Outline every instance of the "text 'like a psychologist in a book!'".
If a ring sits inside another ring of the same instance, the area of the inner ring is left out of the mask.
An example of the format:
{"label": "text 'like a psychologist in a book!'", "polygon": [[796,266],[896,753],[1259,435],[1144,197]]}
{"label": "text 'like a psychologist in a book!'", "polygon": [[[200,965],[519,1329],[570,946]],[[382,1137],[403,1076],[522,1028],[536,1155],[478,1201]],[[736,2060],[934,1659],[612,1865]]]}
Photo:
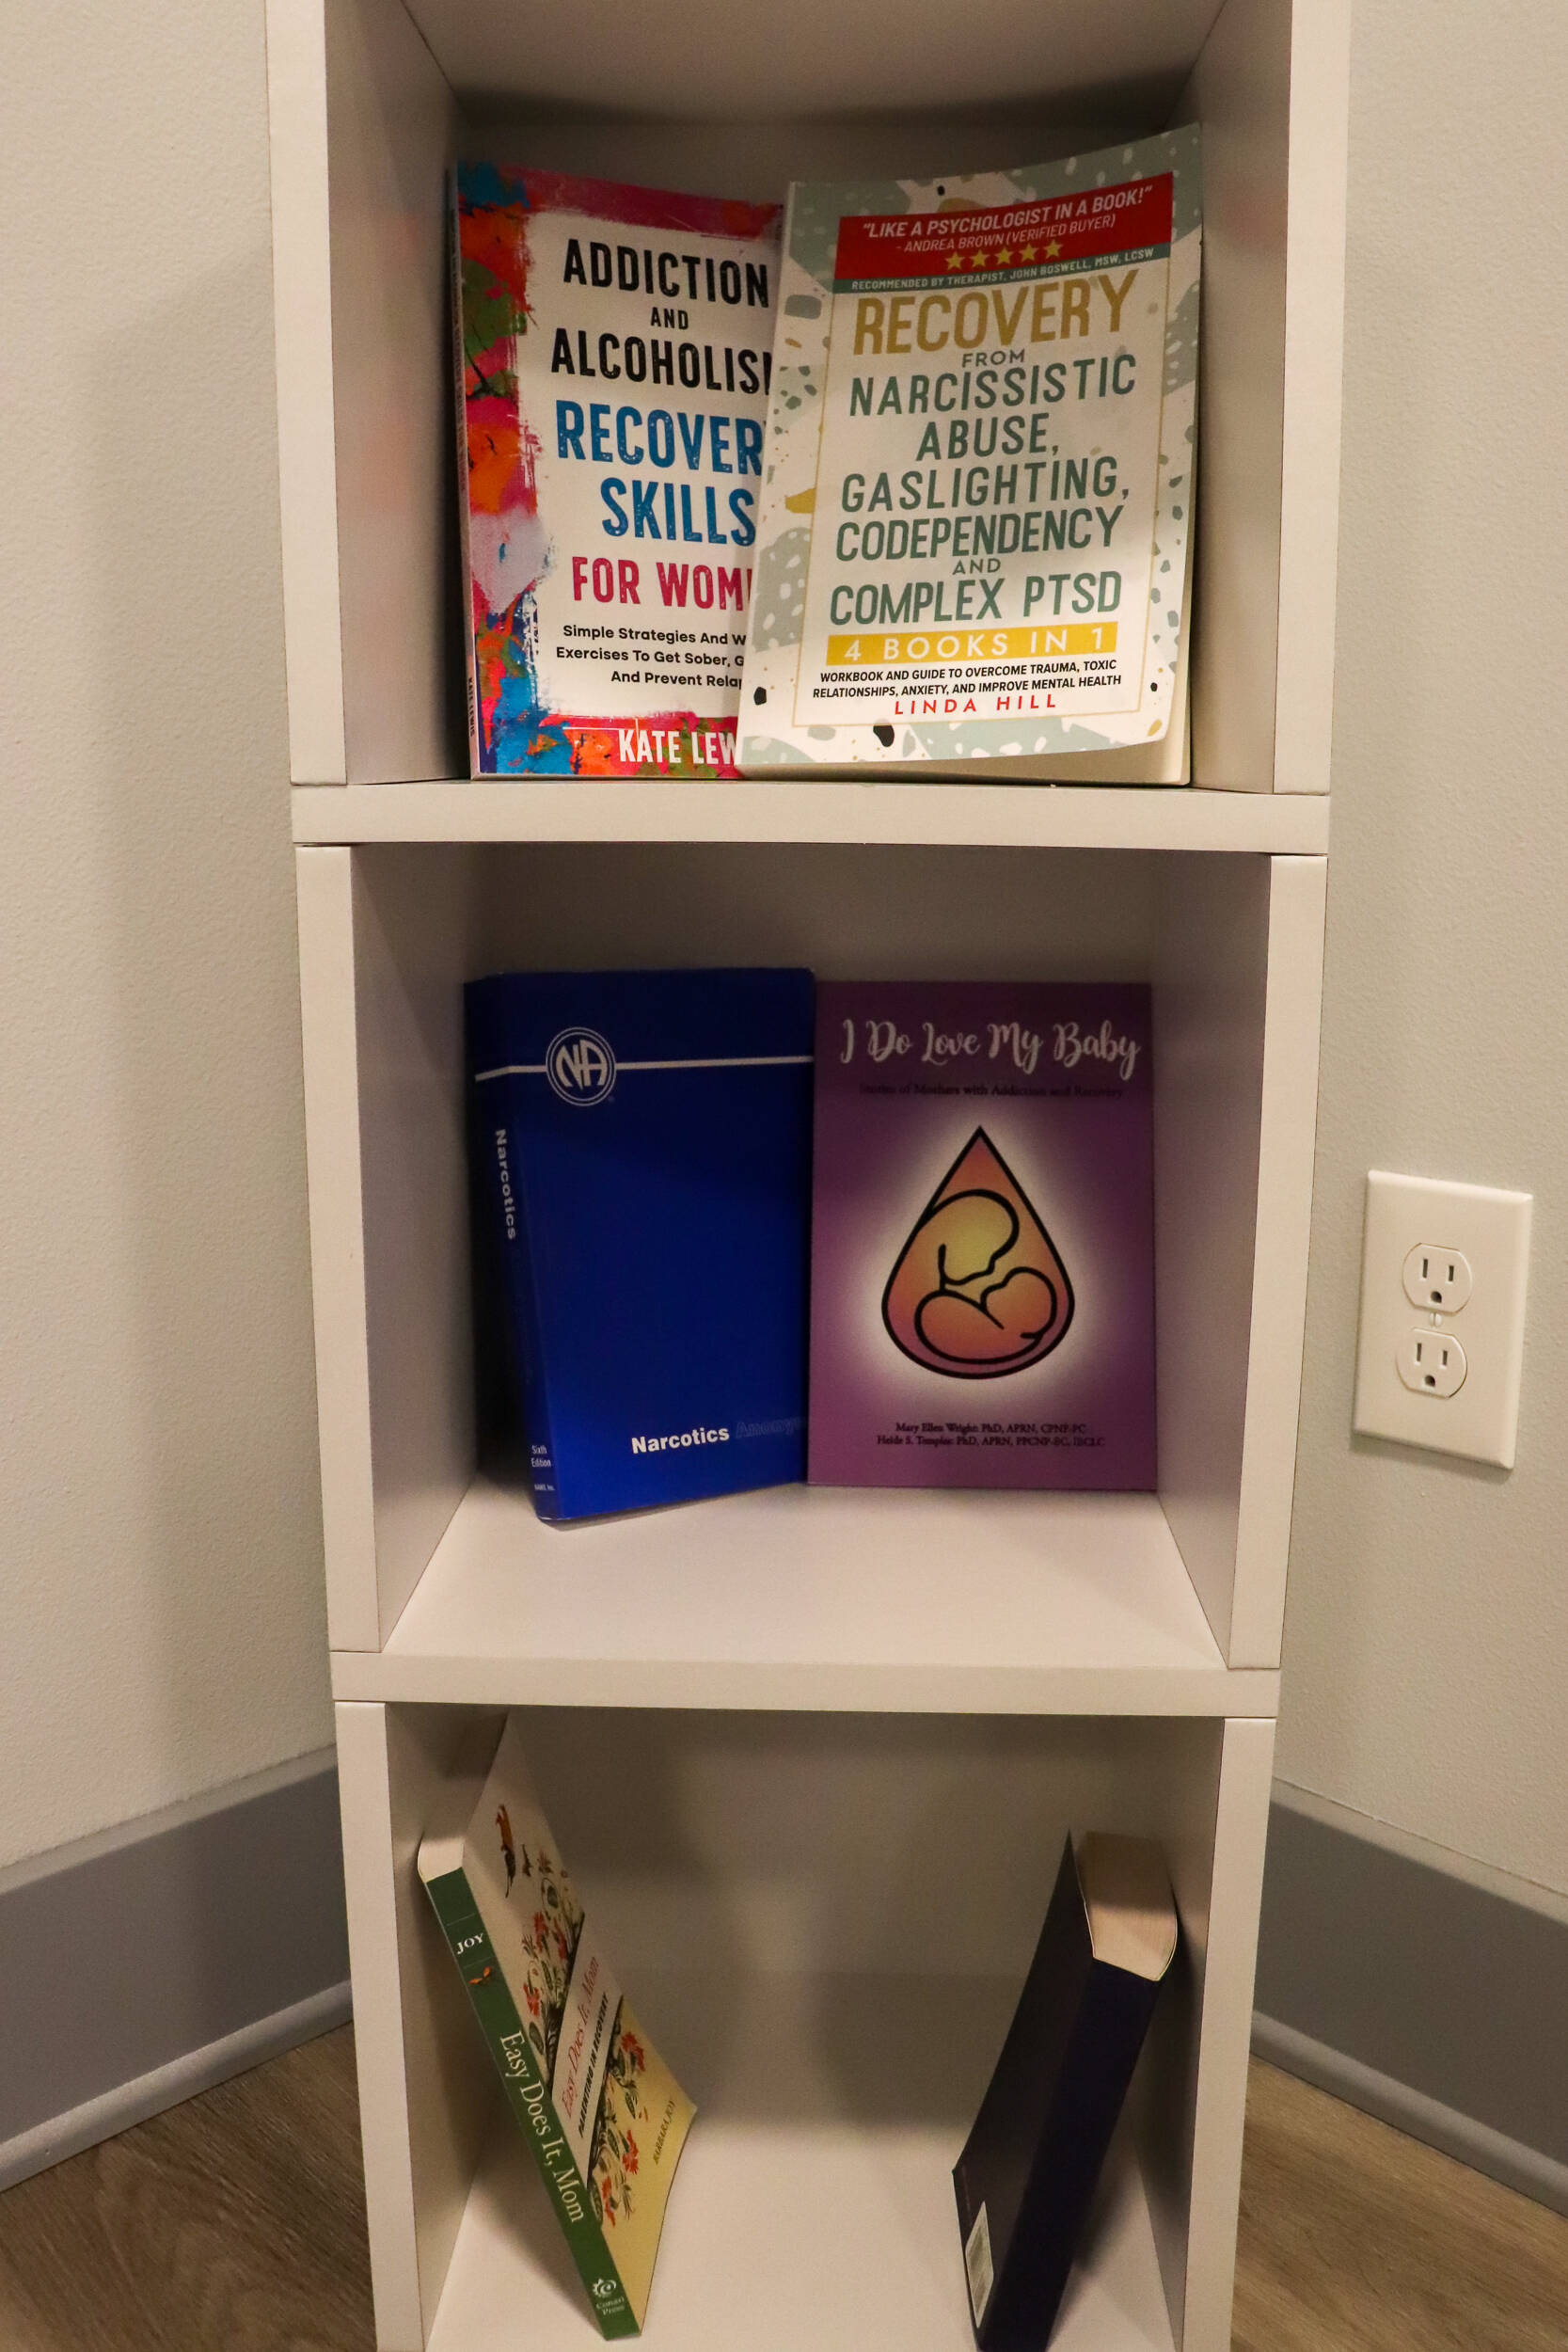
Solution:
{"label": "text 'like a psychologist in a book!'", "polygon": [[472,755],[475,771],[568,775],[732,775],[747,612],[750,605],[777,267],[777,209],[478,165],[460,165],[456,177],[455,233]]}

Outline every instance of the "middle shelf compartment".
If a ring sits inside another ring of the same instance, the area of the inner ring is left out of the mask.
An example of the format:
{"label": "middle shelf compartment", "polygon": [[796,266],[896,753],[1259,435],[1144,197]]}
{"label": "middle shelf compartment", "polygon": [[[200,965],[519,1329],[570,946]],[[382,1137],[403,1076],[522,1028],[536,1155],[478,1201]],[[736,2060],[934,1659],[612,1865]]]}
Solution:
{"label": "middle shelf compartment", "polygon": [[1278,1700],[1276,1672],[1226,1668],[1157,1496],[882,1490],[784,1486],[559,1531],[537,1521],[526,1488],[480,1476],[468,1489],[384,1648],[334,1654],[334,1692],[339,1699],[515,1705],[546,1692],[562,1705],[1050,1714],[1272,1715]]}
{"label": "middle shelf compartment", "polygon": [[[343,1698],[515,1701],[543,1663],[568,1678],[578,1702],[1234,1713],[1272,1710],[1278,1666],[1308,1229],[1325,861],[1304,855],[1039,847],[556,841],[531,843],[372,843],[299,849],[300,939],[330,1633]],[[1096,1496],[782,1489],[569,1533],[538,1527],[524,1491],[475,1478],[492,1461],[475,1395],[474,1292],[463,1037],[463,983],[489,971],[804,964],[824,979],[1131,979],[1151,989],[1157,1479],[1153,1492]],[[637,1685],[645,1661],[658,1661],[659,1693]]]}

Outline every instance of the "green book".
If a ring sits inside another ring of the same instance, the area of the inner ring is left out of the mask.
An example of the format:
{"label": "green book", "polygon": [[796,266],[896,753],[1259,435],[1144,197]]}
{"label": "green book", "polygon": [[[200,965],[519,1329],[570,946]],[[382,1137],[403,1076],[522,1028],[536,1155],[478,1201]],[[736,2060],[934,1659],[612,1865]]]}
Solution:
{"label": "green book", "polygon": [[570,1879],[533,1790],[515,1724],[509,1719],[470,1819],[462,1790],[473,1784],[466,1775],[454,1785],[455,1821],[433,1820],[420,1843],[418,1866],[506,2090],[508,2103],[532,2153],[604,2338],[634,2337],[642,2327],[669,2191],[695,2109],[636,2021]]}

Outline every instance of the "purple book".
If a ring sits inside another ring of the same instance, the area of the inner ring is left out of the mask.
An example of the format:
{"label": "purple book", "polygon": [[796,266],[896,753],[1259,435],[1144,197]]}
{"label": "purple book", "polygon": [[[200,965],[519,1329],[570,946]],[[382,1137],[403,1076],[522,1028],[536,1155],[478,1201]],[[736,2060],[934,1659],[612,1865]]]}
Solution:
{"label": "purple book", "polygon": [[1142,984],[824,983],[817,988],[808,1473],[812,1483],[865,1486],[1140,1490],[1155,1485],[1150,993]]}

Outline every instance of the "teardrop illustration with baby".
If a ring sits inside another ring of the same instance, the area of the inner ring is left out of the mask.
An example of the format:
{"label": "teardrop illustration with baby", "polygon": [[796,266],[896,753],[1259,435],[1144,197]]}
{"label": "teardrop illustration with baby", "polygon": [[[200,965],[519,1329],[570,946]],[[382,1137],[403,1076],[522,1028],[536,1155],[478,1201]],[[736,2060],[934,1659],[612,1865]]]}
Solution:
{"label": "teardrop illustration with baby", "polygon": [[1060,1343],[1071,1321],[1074,1300],[1066,1267],[1033,1205],[982,1126],[977,1128],[927,1202],[901,1251],[882,1296],[882,1322],[895,1343],[911,1361],[950,1377],[1001,1377],[1037,1362]]}

